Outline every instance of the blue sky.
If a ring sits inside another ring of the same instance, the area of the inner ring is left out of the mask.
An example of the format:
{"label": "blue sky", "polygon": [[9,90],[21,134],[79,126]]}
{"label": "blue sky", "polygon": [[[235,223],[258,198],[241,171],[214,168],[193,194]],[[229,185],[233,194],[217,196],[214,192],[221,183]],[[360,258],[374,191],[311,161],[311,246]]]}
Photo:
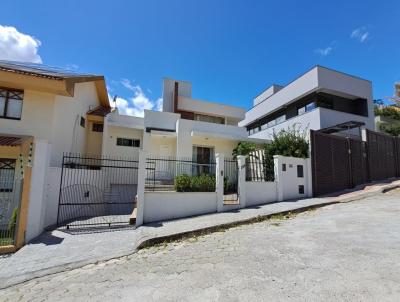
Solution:
{"label": "blue sky", "polygon": [[[136,107],[125,112],[139,115],[144,107],[157,108],[160,103],[162,78],[167,77],[191,81],[195,98],[237,105],[249,108],[253,98],[272,83],[286,84],[313,66],[318,64],[359,76],[373,81],[374,97],[379,98],[392,95],[394,81],[400,81],[400,44],[399,40],[400,18],[400,1],[244,1],[229,0],[109,1],[57,1],[51,0],[24,1],[2,1],[2,14],[0,21],[0,59],[13,59],[16,55],[45,64],[71,68],[80,71],[105,75],[111,95],[117,94],[126,107]],[[24,34],[21,43],[9,37],[20,37]],[[9,27],[14,27],[17,33],[11,32]]]}

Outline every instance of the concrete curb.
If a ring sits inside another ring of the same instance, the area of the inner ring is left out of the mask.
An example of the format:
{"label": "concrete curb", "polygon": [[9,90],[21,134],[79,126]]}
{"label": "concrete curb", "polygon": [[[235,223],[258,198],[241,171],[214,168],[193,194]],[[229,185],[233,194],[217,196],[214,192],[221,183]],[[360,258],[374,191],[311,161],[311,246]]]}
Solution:
{"label": "concrete curb", "polygon": [[132,251],[115,254],[111,256],[89,259],[81,261],[73,262],[20,275],[10,278],[0,278],[0,290],[8,288],[37,278],[43,277],[92,265],[117,259],[135,254],[138,250],[156,245],[168,241],[173,241],[196,236],[208,234],[223,229],[227,229],[238,226],[268,220],[278,215],[299,214],[314,209],[322,208],[331,205],[351,202],[381,194],[395,189],[400,188],[400,184],[389,184],[374,191],[335,200],[323,202],[316,204],[294,208],[289,210],[279,211],[263,215],[257,215],[250,218],[241,219],[225,223],[220,223],[212,226],[199,228],[188,231],[180,232],[158,236],[154,236],[142,234],[139,227],[139,237],[133,247]]}

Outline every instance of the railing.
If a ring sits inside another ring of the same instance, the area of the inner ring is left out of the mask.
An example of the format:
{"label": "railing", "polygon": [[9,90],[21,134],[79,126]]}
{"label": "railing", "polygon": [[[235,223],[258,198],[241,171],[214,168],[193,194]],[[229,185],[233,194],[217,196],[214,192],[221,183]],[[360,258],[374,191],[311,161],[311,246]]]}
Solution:
{"label": "railing", "polygon": [[146,160],[146,170],[145,191],[174,191],[174,183],[175,177],[181,175],[198,176],[206,174],[207,175],[215,175],[215,169],[216,167],[215,162],[205,163],[199,163],[189,158],[161,157],[159,156],[149,156]]}
{"label": "railing", "polygon": [[14,244],[15,235],[16,223],[12,222],[14,223],[4,224],[0,224],[0,246],[14,245],[12,244]]}
{"label": "railing", "polygon": [[264,159],[266,158],[260,158],[250,156],[250,157],[246,158],[246,181],[253,182],[270,181],[274,181],[275,178],[274,173],[274,162],[272,161],[269,162]]}
{"label": "railing", "polygon": [[10,245],[14,245],[16,226],[17,228],[17,223],[22,187],[22,180],[19,174],[13,172],[15,170],[9,169],[5,174],[3,169],[2,177],[0,177],[0,246]]}

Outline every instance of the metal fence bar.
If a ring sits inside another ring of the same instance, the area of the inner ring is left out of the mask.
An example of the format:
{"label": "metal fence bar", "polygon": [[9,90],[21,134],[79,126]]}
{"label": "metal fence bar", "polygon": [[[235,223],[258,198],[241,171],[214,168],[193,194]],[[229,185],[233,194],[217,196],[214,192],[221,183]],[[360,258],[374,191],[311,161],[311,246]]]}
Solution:
{"label": "metal fence bar", "polygon": [[22,184],[21,171],[17,171],[15,163],[6,168],[3,164],[0,168],[0,239],[0,246],[13,245],[15,244],[15,239],[19,213],[22,189]]}
{"label": "metal fence bar", "polygon": [[138,169],[138,159],[134,158],[129,158],[105,156],[96,156],[84,155],[73,153],[65,153],[63,156],[60,189],[57,225],[68,229],[73,228],[92,227],[101,226],[128,225],[130,216],[133,211],[135,204],[135,198],[137,191]]}
{"label": "metal fence bar", "polygon": [[146,191],[174,191],[174,181],[176,177],[180,175],[199,176],[204,174],[209,175],[215,175],[216,166],[215,162],[205,163],[199,163],[189,158],[185,158],[154,156],[149,155],[146,160],[146,172],[145,187]]}
{"label": "metal fence bar", "polygon": [[246,165],[246,181],[253,182],[270,181],[274,181],[275,176],[274,175],[274,171],[273,160],[270,164],[266,161],[265,157],[259,158],[252,156],[248,156],[245,161]]}

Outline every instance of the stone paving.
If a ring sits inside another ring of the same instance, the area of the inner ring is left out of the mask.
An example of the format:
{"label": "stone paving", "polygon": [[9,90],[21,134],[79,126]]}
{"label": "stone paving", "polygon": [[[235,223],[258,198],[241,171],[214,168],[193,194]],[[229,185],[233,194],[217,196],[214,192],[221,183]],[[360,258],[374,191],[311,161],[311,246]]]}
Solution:
{"label": "stone paving", "polygon": [[195,217],[145,225],[137,229],[126,229],[95,233],[67,233],[57,230],[45,233],[35,241],[29,244],[10,257],[0,258],[0,288],[6,287],[38,277],[79,267],[89,264],[133,254],[139,244],[149,239],[193,231],[220,225],[229,224],[279,212],[304,208],[315,205],[328,204],[335,202],[343,202],[359,198],[364,194],[375,194],[385,188],[400,185],[400,180],[389,183],[380,183],[368,186],[361,191],[346,193],[334,197],[324,198],[314,198],[263,205],[252,208],[241,209],[237,211],[206,215]]}
{"label": "stone paving", "polygon": [[105,262],[40,278],[0,291],[0,301],[218,301],[398,301],[400,296],[400,190],[348,203],[331,205],[285,219],[271,220],[233,228],[227,230],[176,242],[168,243],[141,250],[136,254]]}

